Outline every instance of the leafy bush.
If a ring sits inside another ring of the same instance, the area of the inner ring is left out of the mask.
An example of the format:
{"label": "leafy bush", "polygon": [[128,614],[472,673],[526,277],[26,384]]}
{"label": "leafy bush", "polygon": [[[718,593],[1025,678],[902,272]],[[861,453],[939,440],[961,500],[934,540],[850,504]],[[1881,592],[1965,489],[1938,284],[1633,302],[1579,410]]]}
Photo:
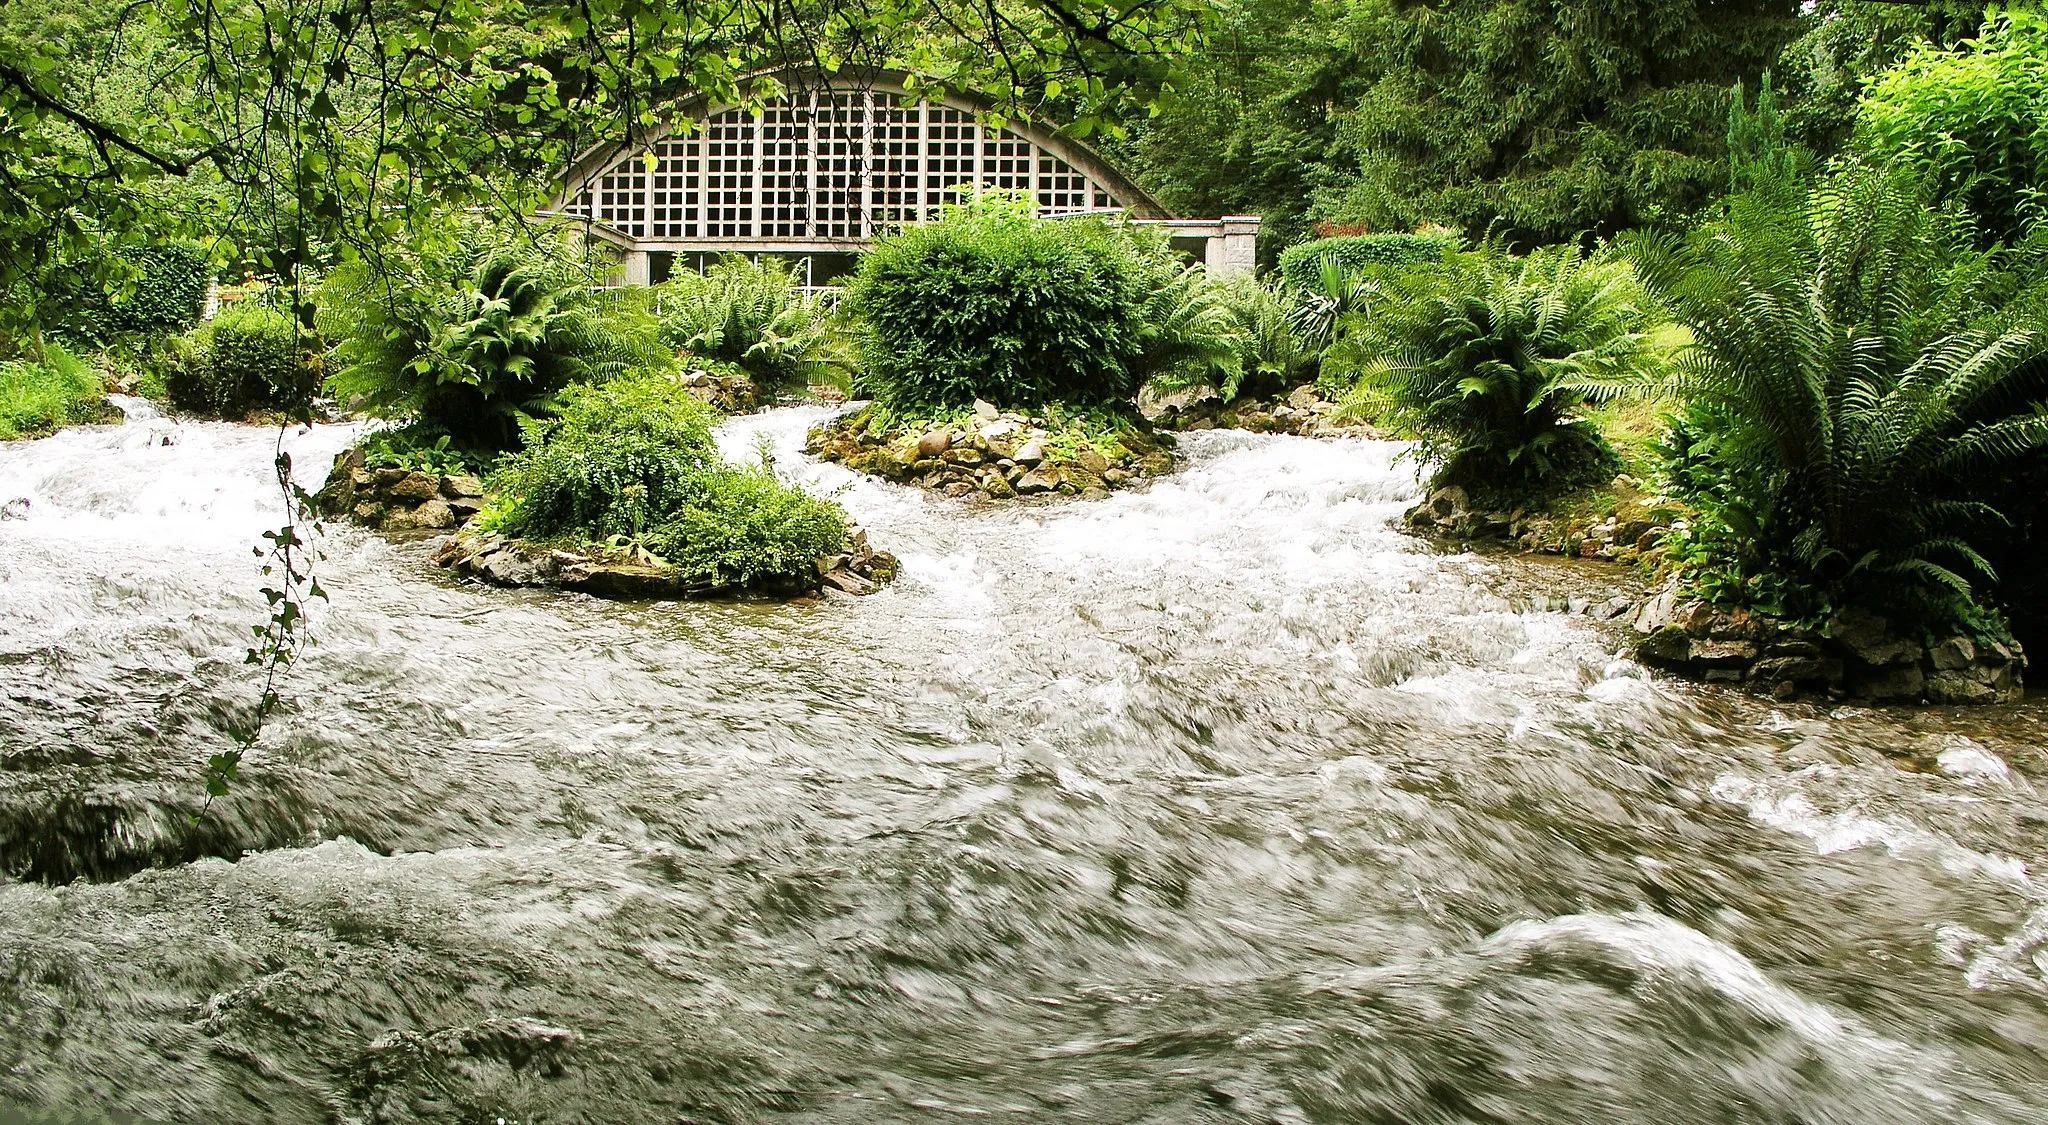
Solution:
{"label": "leafy bush", "polygon": [[2027,224],[2048,215],[2048,199],[2041,186],[2048,181],[2048,17],[2036,11],[2012,10],[1999,13],[1976,38],[1951,51],[1927,43],[1871,82],[1862,101],[1857,122],[1856,144],[1878,163],[1909,156],[1935,173],[1939,194],[1964,199],[1981,220],[1986,239],[2019,240]]}
{"label": "leafy bush", "polygon": [[207,364],[217,412],[224,417],[239,417],[255,409],[288,409],[310,402],[318,376],[307,368],[294,322],[289,315],[253,302],[237,302],[218,314],[207,328]]}
{"label": "leafy bush", "polygon": [[131,257],[136,270],[132,290],[111,302],[111,326],[118,332],[154,335],[177,333],[189,330],[199,322],[214,272],[202,253],[193,247],[175,243],[144,250]]}
{"label": "leafy bush", "polygon": [[1285,285],[1292,290],[1311,290],[1319,284],[1325,260],[1333,262],[1346,273],[1356,274],[1375,266],[1402,266],[1432,263],[1443,259],[1446,254],[1460,248],[1455,236],[1445,233],[1389,233],[1357,235],[1317,239],[1294,246],[1281,253],[1278,266]]}
{"label": "leafy bush", "polygon": [[655,296],[662,342],[701,359],[736,364],[757,381],[804,385],[850,364],[841,335],[831,325],[828,311],[819,300],[801,293],[789,266],[770,258],[754,262],[740,255],[728,255],[701,274],[683,272],[660,285]]}
{"label": "leafy bush", "polygon": [[365,438],[361,446],[367,468],[400,468],[437,476],[455,474],[481,475],[489,469],[494,459],[489,454],[454,446],[450,435],[428,433],[414,426],[374,432]]}
{"label": "leafy bush", "polygon": [[0,362],[0,440],[43,436],[65,425],[104,421],[119,415],[106,403],[101,379],[91,366],[60,347],[51,346],[40,363],[21,360]]}
{"label": "leafy bush", "polygon": [[1914,168],[1849,168],[1815,188],[1803,205],[1789,208],[1751,197],[1733,200],[1726,220],[1683,237],[1644,236],[1633,247],[1645,279],[1691,327],[1696,340],[1678,358],[1671,385],[1697,405],[1683,422],[1673,479],[1738,536],[1742,571],[1792,577],[1824,600],[1912,601],[1927,611],[1971,597],[1971,577],[1990,577],[1977,545],[2001,534],[2005,518],[1983,501],[1985,476],[2048,444],[2048,416],[2026,406],[2043,390],[2044,319],[2037,298],[2022,296],[2028,279],[2005,269],[1999,253],[1972,250],[1972,227],[1958,213],[1934,207],[1927,178]]}
{"label": "leafy bush", "polygon": [[1248,276],[1221,280],[1209,278],[1200,267],[1187,267],[1158,287],[1142,320],[1148,347],[1138,363],[1149,384],[1166,391],[1193,386],[1212,386],[1223,401],[1232,401],[1247,389],[1280,390],[1297,380],[1314,360],[1314,353],[1294,334],[1287,300],[1271,285]]}
{"label": "leafy bush", "polygon": [[1434,483],[1460,486],[1481,502],[1506,506],[1550,497],[1611,478],[1618,459],[1594,426],[1579,418],[1589,383],[1642,378],[1661,363],[1648,331],[1657,319],[1651,302],[1626,263],[1603,256],[1588,257],[1574,246],[1554,246],[1519,258],[1491,246],[1447,256],[1442,269],[1397,271],[1380,278],[1382,297],[1346,325],[1345,333],[1325,357],[1325,375],[1355,377],[1345,409],[1374,412],[1421,438],[1420,456],[1438,466]]}
{"label": "leafy bush", "polygon": [[855,319],[865,384],[878,400],[897,407],[959,405],[980,397],[1009,407],[1059,402],[1094,404],[1126,400],[1135,392],[1148,344],[1160,360],[1172,336],[1146,332],[1147,317],[1158,313],[1156,288],[1178,269],[1160,241],[1097,217],[1034,220],[1028,203],[992,195],[947,211],[940,220],[884,237],[864,257],[848,291],[846,309]]}
{"label": "leafy bush", "polygon": [[353,261],[334,270],[320,296],[322,332],[334,341],[339,368],[328,381],[337,397],[387,419],[415,418],[430,431],[450,434],[459,447],[508,450],[520,441],[519,417],[548,415],[554,397],[573,382],[606,378],[639,366],[673,366],[638,295],[597,289],[603,274],[564,234],[540,238],[494,226],[471,224],[443,236],[397,250],[380,262]]}
{"label": "leafy bush", "polygon": [[709,587],[742,586],[774,578],[808,584],[816,580],[815,558],[843,549],[847,530],[844,514],[834,505],[777,480],[767,467],[741,468],[721,462],[711,436],[712,413],[665,376],[637,376],[594,386],[575,386],[564,393],[558,418],[528,421],[525,449],[509,457],[492,479],[510,501],[494,511],[490,522],[507,533],[543,539],[624,540],[678,568],[687,579]]}

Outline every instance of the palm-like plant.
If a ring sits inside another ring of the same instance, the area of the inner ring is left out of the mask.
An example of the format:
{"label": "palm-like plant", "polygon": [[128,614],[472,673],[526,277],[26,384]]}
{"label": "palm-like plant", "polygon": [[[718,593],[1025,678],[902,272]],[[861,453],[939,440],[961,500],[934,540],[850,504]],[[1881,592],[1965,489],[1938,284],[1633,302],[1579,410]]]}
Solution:
{"label": "palm-like plant", "polygon": [[1826,588],[1872,580],[1927,585],[1968,597],[1971,576],[1992,577],[1974,540],[2004,519],[1978,497],[1983,474],[2048,443],[2048,416],[2025,404],[2041,393],[2044,322],[2036,298],[2010,299],[2022,279],[2004,267],[2000,252],[1975,252],[1966,219],[1935,207],[1921,175],[1908,169],[1851,168],[1832,177],[1796,208],[1758,199],[1735,199],[1726,220],[1684,238],[1645,236],[1631,250],[1647,283],[1691,326],[1696,341],[1678,354],[1670,382],[1717,431],[1713,448],[1729,470],[1717,515],[1758,547],[1750,564],[1790,570]]}
{"label": "palm-like plant", "polygon": [[1137,320],[1139,353],[1131,367],[1141,378],[1167,388],[1196,385],[1228,387],[1232,394],[1243,374],[1241,350],[1242,333],[1223,286],[1208,277],[1203,266],[1170,264],[1163,259],[1153,265],[1157,275],[1152,282]]}
{"label": "palm-like plant", "polygon": [[657,297],[662,338],[670,346],[700,358],[737,364],[756,378],[769,382],[808,383],[851,368],[850,352],[843,333],[835,331],[823,302],[798,290],[791,267],[772,259],[753,260],[730,254],[700,274],[685,272],[664,283]]}
{"label": "palm-like plant", "polygon": [[1443,266],[1387,273],[1379,278],[1369,312],[1352,314],[1324,360],[1326,377],[1354,377],[1344,409],[1375,415],[1419,437],[1421,458],[1437,466],[1434,483],[1460,486],[1486,502],[1506,505],[1540,499],[1607,479],[1619,463],[1593,426],[1578,418],[1589,384],[1646,376],[1662,362],[1647,332],[1657,320],[1652,302],[1627,264],[1606,256],[1588,256],[1573,246],[1550,247],[1520,258],[1491,246],[1446,256]]}
{"label": "palm-like plant", "polygon": [[452,435],[460,445],[504,450],[518,445],[520,416],[548,413],[555,395],[572,383],[601,379],[662,358],[649,320],[630,296],[600,288],[602,263],[592,263],[564,237],[541,236],[478,225],[465,227],[446,241],[393,254],[381,262],[357,261],[335,270],[321,296],[323,331],[337,342],[338,369],[329,382],[336,395],[382,417],[415,419],[426,429]]}

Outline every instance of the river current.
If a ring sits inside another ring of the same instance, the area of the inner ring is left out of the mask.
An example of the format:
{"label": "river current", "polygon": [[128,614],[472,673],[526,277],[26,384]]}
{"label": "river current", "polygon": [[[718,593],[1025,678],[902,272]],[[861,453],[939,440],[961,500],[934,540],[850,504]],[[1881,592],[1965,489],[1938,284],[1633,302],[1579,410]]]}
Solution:
{"label": "river current", "polygon": [[[252,547],[281,514],[269,470],[274,430],[146,418],[0,449],[0,1120],[535,1123],[950,1121],[1500,1123],[2048,1122],[2048,814],[2039,704],[1972,711],[1823,709],[1650,680],[1588,617],[1534,610],[1507,594],[1526,562],[1444,553],[1396,530],[1416,483],[1392,444],[1212,432],[1187,436],[1183,472],[1101,502],[977,509],[811,463],[798,449],[817,407],[733,419],[721,437],[737,456],[768,435],[782,471],[838,498],[905,569],[898,584],[862,600],[631,605],[462,585],[425,564],[431,546],[329,527],[309,649],[235,791],[196,822],[201,764],[249,720],[258,686],[241,657],[264,610]],[[326,425],[284,439],[315,480],[353,431]]]}

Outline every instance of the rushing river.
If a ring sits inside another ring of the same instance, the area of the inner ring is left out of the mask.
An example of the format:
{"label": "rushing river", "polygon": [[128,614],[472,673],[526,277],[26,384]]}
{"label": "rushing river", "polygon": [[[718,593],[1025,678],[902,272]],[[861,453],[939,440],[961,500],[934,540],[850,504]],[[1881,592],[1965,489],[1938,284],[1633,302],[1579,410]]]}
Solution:
{"label": "rushing river", "polygon": [[[837,495],[905,570],[881,595],[804,604],[624,604],[460,585],[424,563],[430,547],[329,528],[315,635],[234,795],[194,822],[202,763],[248,721],[258,688],[241,655],[264,612],[251,547],[278,519],[269,430],[145,419],[1,449],[0,538],[0,1111],[168,1122],[879,1122],[985,1117],[1086,1122],[1886,1123],[2048,1121],[2048,819],[2040,710],[1835,712],[1650,681],[1588,617],[1529,610],[1503,594],[1528,563],[1440,553],[1394,529],[1415,482],[1388,444],[1191,434],[1180,475],[1103,502],[979,510],[811,463],[797,451],[815,408],[736,419],[723,437],[736,453],[769,434],[783,470]],[[315,479],[352,433],[324,426],[286,440]]]}

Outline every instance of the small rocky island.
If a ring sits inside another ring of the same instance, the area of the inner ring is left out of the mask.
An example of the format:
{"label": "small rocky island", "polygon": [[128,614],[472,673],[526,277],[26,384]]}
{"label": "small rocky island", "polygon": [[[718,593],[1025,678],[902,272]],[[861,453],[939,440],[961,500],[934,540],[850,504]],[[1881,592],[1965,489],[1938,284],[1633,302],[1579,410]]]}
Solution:
{"label": "small rocky island", "polygon": [[1158,433],[1142,418],[1111,415],[1088,418],[1004,410],[977,400],[971,414],[927,424],[892,423],[872,404],[812,430],[805,450],[819,457],[896,482],[912,484],[953,497],[979,496],[1000,500],[1039,495],[1102,497],[1117,489],[1173,471],[1172,436]]}

